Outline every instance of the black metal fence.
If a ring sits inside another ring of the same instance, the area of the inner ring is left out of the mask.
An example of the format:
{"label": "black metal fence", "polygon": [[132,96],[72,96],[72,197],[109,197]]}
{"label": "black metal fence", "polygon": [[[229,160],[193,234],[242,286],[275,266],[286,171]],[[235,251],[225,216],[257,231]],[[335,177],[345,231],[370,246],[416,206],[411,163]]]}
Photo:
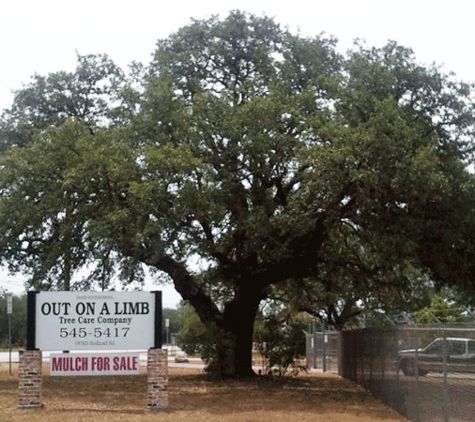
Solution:
{"label": "black metal fence", "polygon": [[421,422],[475,422],[475,327],[468,328],[426,327],[414,327],[401,329],[391,328],[370,328],[340,332],[340,375],[361,385],[405,416],[414,421]]}

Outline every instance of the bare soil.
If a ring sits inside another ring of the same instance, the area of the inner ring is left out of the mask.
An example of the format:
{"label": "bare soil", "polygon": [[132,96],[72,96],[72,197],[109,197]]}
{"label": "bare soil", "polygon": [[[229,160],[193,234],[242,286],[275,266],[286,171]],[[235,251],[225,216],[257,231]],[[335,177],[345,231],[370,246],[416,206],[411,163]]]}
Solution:
{"label": "bare soil", "polygon": [[169,368],[169,409],[165,411],[151,411],[146,409],[147,391],[146,373],[133,377],[49,377],[47,366],[43,373],[42,399],[43,409],[18,409],[18,385],[17,368],[13,367],[13,374],[9,375],[9,366],[4,364],[0,368],[0,422],[43,422],[85,421],[89,422],[108,421],[146,422],[151,421],[175,422],[179,421],[194,422],[342,422],[402,422],[409,421],[358,386],[335,375],[318,373],[304,373],[294,377],[274,378],[260,377],[252,380],[209,382],[201,369]]}

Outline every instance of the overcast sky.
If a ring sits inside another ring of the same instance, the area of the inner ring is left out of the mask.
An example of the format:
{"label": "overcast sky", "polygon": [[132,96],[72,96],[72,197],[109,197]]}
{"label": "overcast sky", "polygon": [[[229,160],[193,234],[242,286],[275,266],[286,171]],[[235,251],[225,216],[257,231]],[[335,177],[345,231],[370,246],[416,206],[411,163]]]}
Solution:
{"label": "overcast sky", "polygon": [[[200,19],[216,15],[225,17],[230,10],[237,9],[259,15],[266,15],[295,32],[299,31],[303,36],[312,36],[324,32],[337,38],[342,52],[351,47],[353,40],[357,38],[365,39],[368,45],[381,47],[390,39],[414,50],[418,61],[427,64],[434,62],[442,66],[446,72],[454,71],[459,79],[475,82],[475,57],[473,47],[475,39],[475,2],[468,0],[357,0],[293,0],[289,1],[269,0],[172,0],[164,1],[142,0],[83,0],[79,2],[69,2],[62,0],[5,0],[0,7],[0,109],[9,108],[13,98],[11,91],[18,89],[35,73],[42,74],[63,70],[72,71],[76,64],[76,54],[105,53],[124,69],[132,60],[148,63],[157,41],[189,23],[191,18]],[[0,285],[11,290],[22,283],[18,277],[2,277],[0,273]],[[164,306],[176,304],[180,297],[167,289],[164,293]]]}

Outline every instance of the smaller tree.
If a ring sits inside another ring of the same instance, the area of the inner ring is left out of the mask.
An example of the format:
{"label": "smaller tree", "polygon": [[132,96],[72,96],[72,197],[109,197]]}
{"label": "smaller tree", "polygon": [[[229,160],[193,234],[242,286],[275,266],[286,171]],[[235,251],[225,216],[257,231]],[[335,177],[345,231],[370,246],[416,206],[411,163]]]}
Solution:
{"label": "smaller tree", "polygon": [[283,315],[279,313],[273,313],[266,316],[261,316],[256,325],[254,337],[257,349],[263,358],[264,368],[264,372],[271,375],[274,368],[281,377],[289,372],[295,375],[301,370],[307,370],[306,365],[298,363],[301,359],[305,358],[306,352],[306,341],[304,331],[308,325],[308,320],[304,317],[300,315],[292,315],[287,313]]}
{"label": "smaller tree", "polygon": [[[184,317],[183,312],[178,309],[165,308],[162,312],[162,316],[163,324],[162,329],[163,339],[170,340],[172,335],[178,333],[182,327],[185,322],[185,318]],[[170,326],[166,327],[166,321],[168,318],[169,325]],[[167,338],[167,334],[170,334],[170,339]]]}
{"label": "smaller tree", "polygon": [[[26,309],[27,303],[25,295],[21,296],[12,295],[12,307],[13,311],[10,317],[11,327],[11,338],[13,347],[22,347],[26,342]],[[0,347],[9,347],[8,340],[9,329],[8,325],[7,304],[7,295],[4,294],[0,296]]]}
{"label": "smaller tree", "polygon": [[178,332],[178,344],[184,352],[190,355],[199,355],[208,366],[212,364],[216,357],[216,343],[217,333],[212,326],[203,324],[199,317],[192,307],[184,302],[182,302],[180,306],[180,313],[184,316],[184,320],[183,324]]}
{"label": "smaller tree", "polygon": [[442,292],[432,292],[430,295],[431,300],[429,305],[419,310],[415,315],[415,322],[421,324],[433,324],[438,325],[442,324],[447,325],[460,324],[469,321],[473,322],[473,318],[469,315],[467,315],[467,308],[462,307],[456,302],[450,298],[450,292],[445,288]]}

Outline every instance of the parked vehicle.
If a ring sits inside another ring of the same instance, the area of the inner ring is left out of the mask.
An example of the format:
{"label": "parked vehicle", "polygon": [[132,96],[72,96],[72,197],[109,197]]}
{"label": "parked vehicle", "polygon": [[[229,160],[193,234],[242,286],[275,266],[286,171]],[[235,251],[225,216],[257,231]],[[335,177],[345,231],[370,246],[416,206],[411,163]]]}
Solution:
{"label": "parked vehicle", "polygon": [[475,339],[459,338],[446,338],[444,343],[444,338],[438,338],[422,349],[411,349],[398,351],[398,367],[406,375],[413,376],[417,374],[423,376],[430,372],[443,372],[445,367],[446,372],[475,372]]}

